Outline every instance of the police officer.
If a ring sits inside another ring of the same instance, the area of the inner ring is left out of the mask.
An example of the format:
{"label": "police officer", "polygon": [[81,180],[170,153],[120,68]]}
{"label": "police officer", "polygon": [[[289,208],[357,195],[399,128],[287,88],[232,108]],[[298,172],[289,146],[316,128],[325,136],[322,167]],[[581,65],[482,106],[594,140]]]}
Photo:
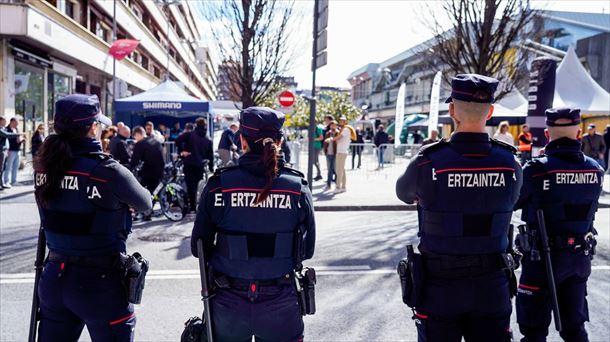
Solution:
{"label": "police officer", "polygon": [[[282,137],[283,114],[265,107],[250,107],[240,113],[241,146],[244,152],[237,166],[219,169],[209,180],[203,191],[192,234],[192,253],[197,257],[196,240],[202,239],[216,287],[211,303],[214,338],[221,341],[250,341],[253,335],[257,341],[302,341],[304,326],[294,286],[293,271],[299,260],[313,257],[315,238],[315,224],[311,193],[301,173],[285,167],[284,162],[279,156]],[[301,240],[303,248],[295,248],[295,239]]]}
{"label": "police officer", "polygon": [[424,147],[396,183],[397,197],[407,203],[416,202],[418,206],[421,264],[417,274],[426,274],[420,284],[424,289],[418,304],[414,308],[414,319],[417,325],[419,341],[461,341],[462,336],[467,341],[510,341],[510,326],[511,304],[509,290],[509,279],[512,274],[513,260],[506,252],[509,244],[508,231],[514,205],[518,197],[521,183],[521,168],[515,157],[515,148],[489,138],[485,130],[485,123],[493,114],[494,93],[499,82],[495,79],[475,74],[458,74],[452,80],[452,92],[449,100],[449,113],[455,125],[455,131],[449,141],[442,140]]}
{"label": "police officer", "polygon": [[546,146],[544,155],[529,161],[523,168],[524,182],[516,208],[522,208],[522,220],[527,223],[529,231],[517,239],[524,254],[522,271],[516,303],[517,317],[520,330],[524,337],[521,341],[545,341],[551,319],[551,303],[545,265],[535,254],[542,253],[540,239],[532,240],[532,232],[537,230],[538,223],[536,213],[539,208],[543,210],[549,242],[562,326],[561,337],[567,341],[588,341],[584,323],[589,320],[586,297],[586,283],[591,271],[591,261],[595,246],[593,222],[603,184],[603,170],[595,160],[581,153],[581,144],[578,140],[580,133],[580,110],[573,108],[559,108],[546,110],[546,123],[548,127],[545,134],[550,141]]}
{"label": "police officer", "polygon": [[126,240],[131,228],[130,207],[139,210],[151,209],[151,194],[141,186],[127,169],[103,153],[99,139],[102,124],[110,125],[111,121],[100,112],[98,96],[77,94],[64,97],[56,102],[54,121],[55,134],[47,137],[34,161],[36,198],[49,252],[39,284],[40,316],[39,335],[41,341],[77,341],[85,324],[93,341],[133,341],[136,320],[133,305],[128,303],[120,262],[120,254],[126,253]]}

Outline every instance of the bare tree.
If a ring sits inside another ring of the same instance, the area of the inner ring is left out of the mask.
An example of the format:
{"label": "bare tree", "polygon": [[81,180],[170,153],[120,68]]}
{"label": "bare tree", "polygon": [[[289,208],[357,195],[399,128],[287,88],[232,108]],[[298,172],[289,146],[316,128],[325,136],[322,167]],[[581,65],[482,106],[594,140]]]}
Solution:
{"label": "bare tree", "polygon": [[268,0],[226,0],[221,2],[203,2],[201,8],[203,15],[211,25],[211,32],[217,45],[220,58],[225,62],[229,69],[227,73],[231,87],[231,91],[238,95],[244,108],[256,105],[264,101],[273,89],[273,84],[278,76],[282,75],[289,69],[292,55],[291,45],[289,41],[291,30],[290,26],[295,18],[293,11],[294,1]]}
{"label": "bare tree", "polygon": [[527,51],[519,47],[522,40],[534,34],[531,23],[536,12],[529,7],[529,0],[445,0],[442,4],[443,9],[450,21],[450,27],[447,31],[439,21],[437,16],[440,11],[430,11],[431,25],[434,35],[429,48],[426,52],[429,56],[428,60],[439,70],[448,69],[451,73],[442,73],[448,83],[453,74],[464,73],[474,73],[496,77],[501,83],[496,99],[501,98],[527,81]]}

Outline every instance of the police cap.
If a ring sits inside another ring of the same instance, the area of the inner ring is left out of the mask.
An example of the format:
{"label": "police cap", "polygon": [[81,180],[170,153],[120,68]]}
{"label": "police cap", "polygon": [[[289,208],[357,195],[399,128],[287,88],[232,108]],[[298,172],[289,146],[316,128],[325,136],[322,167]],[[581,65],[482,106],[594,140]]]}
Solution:
{"label": "police cap", "polygon": [[240,129],[243,135],[255,139],[265,138],[269,137],[277,140],[283,136],[281,129],[285,120],[284,114],[278,111],[265,107],[250,107],[240,111]]}
{"label": "police cap", "polygon": [[[550,127],[569,126],[580,124],[581,120],[580,115],[580,109],[567,107],[560,108],[550,108],[545,111],[546,117],[546,125]],[[561,123],[557,123],[557,121],[562,119],[565,121]]]}
{"label": "police cap", "polygon": [[454,99],[467,102],[490,103],[494,103],[494,94],[497,88],[499,82],[497,79],[476,74],[459,74],[452,78],[452,92],[450,97],[444,103],[449,103]]}
{"label": "police cap", "polygon": [[76,94],[72,94],[59,99],[55,104],[54,125],[58,130],[83,127],[89,126],[97,121],[107,126],[112,125],[112,121],[101,112],[99,99],[97,95]]}

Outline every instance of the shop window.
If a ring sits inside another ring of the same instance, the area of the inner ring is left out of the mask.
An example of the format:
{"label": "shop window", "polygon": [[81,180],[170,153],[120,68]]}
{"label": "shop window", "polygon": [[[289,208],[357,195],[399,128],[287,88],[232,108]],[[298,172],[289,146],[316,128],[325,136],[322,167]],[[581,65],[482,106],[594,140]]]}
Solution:
{"label": "shop window", "polygon": [[16,62],[15,65],[14,87],[15,91],[15,104],[16,114],[20,115],[24,118],[26,122],[31,121],[43,121],[43,98],[45,89],[44,84],[44,70],[24,63]]}

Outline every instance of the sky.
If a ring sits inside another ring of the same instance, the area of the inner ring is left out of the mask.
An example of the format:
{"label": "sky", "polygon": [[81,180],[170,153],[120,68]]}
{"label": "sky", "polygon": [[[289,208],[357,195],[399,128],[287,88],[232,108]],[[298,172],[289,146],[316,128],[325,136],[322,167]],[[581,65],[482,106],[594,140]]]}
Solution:
{"label": "sky", "polygon": [[[351,72],[369,63],[381,62],[401,52],[430,38],[432,34],[426,22],[427,12],[426,3],[439,13],[439,1],[401,1],[363,0],[357,1],[329,0],[328,46],[328,65],[318,68],[316,86],[325,86],[350,87],[347,78]],[[293,62],[293,66],[288,75],[295,77],[300,89],[311,89],[311,77],[312,20],[303,20],[293,39],[297,48],[296,57]],[[610,2],[606,0],[586,1],[561,1],[532,1],[532,7],[539,9],[549,9],[563,11],[610,13]],[[296,5],[303,13],[306,19],[312,15],[314,2],[301,0]],[[439,20],[447,24],[448,19],[441,16]]]}

